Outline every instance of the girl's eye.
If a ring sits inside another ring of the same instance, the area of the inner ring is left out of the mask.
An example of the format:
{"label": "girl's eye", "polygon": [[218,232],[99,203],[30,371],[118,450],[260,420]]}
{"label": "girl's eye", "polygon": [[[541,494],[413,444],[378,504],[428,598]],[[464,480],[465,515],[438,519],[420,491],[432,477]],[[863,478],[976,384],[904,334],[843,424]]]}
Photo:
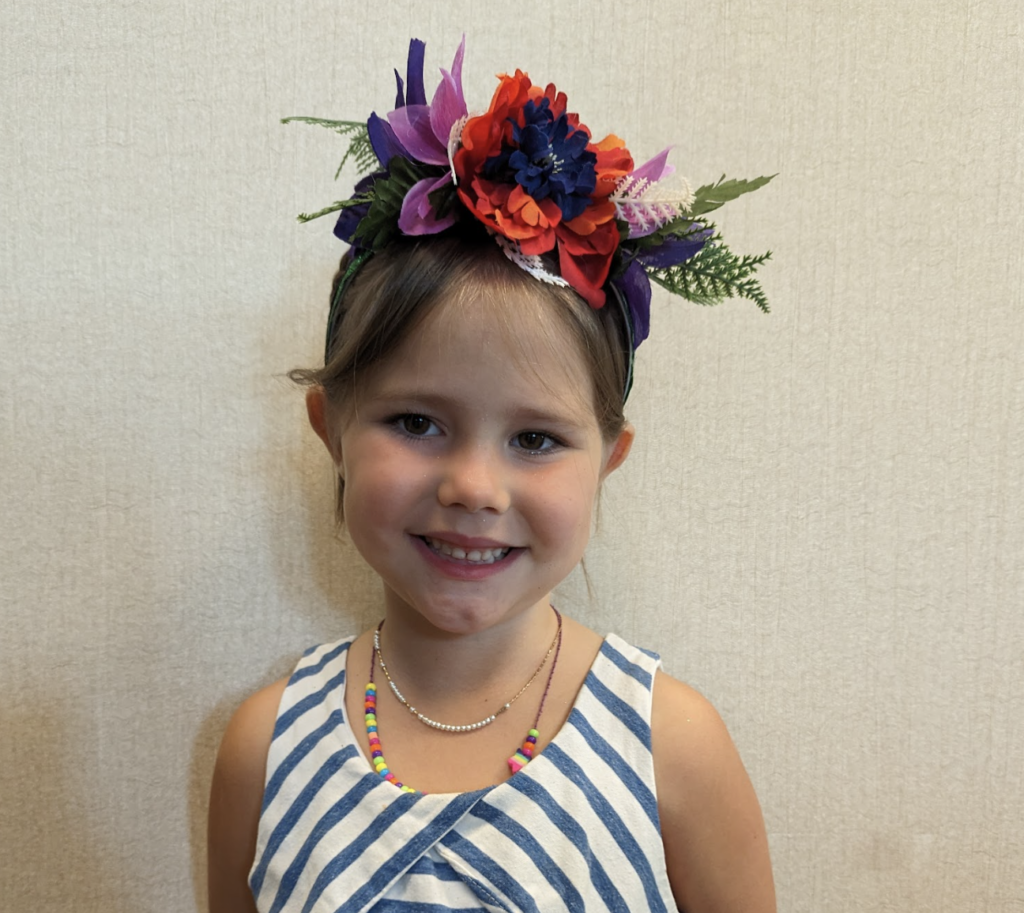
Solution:
{"label": "girl's eye", "polygon": [[395,419],[395,424],[403,431],[412,436],[426,436],[438,433],[435,425],[430,419],[424,416],[415,414],[408,414],[400,416]]}
{"label": "girl's eye", "polygon": [[516,447],[535,453],[549,451],[558,446],[558,442],[554,440],[551,436],[542,432],[534,431],[526,431],[518,434],[513,439]]}

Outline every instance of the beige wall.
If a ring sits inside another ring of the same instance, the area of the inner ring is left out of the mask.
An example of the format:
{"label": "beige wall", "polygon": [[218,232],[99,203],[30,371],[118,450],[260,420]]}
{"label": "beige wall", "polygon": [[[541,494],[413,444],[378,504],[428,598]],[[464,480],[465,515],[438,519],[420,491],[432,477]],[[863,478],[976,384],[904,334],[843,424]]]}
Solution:
{"label": "beige wall", "polygon": [[784,912],[1024,910],[1024,578],[1023,42],[1018,4],[961,2],[544,4],[394,3],[374,18],[370,3],[12,3],[0,15],[0,581],[0,907],[6,911],[112,913],[202,910],[204,803],[215,745],[230,710],[245,693],[283,673],[303,647],[369,621],[374,587],[350,551],[331,539],[329,469],[304,421],[301,399],[278,375],[317,356],[335,245],[327,223],[298,227],[292,216],[348,192],[329,181],[343,144],[326,132],[277,124],[288,113],[358,118],[391,105],[390,66],[403,64],[409,34],[428,39],[428,72],[448,65],[463,29],[469,38],[465,82],[477,107],[488,101],[494,70],[519,66],[562,87],[596,133],[619,132],[639,158],[676,141],[674,159],[694,181],[780,171],[772,186],[727,209],[721,221],[737,248],[777,254],[762,274],[775,308],[770,318],[741,302],[708,311],[658,296],[630,413],[640,432],[634,456],[605,492],[602,528],[587,560],[596,596],[571,580],[563,607],[663,653],[668,669],[711,695],[731,725],[764,802]]}

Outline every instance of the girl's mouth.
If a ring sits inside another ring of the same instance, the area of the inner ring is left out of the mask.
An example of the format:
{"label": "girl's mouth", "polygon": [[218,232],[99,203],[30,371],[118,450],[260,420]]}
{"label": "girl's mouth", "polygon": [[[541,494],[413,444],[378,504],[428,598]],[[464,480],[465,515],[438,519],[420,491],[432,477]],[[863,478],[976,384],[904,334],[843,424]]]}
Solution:
{"label": "girl's mouth", "polygon": [[512,547],[494,548],[462,548],[432,537],[420,536],[421,540],[434,552],[459,561],[474,565],[488,565],[504,558],[510,553]]}

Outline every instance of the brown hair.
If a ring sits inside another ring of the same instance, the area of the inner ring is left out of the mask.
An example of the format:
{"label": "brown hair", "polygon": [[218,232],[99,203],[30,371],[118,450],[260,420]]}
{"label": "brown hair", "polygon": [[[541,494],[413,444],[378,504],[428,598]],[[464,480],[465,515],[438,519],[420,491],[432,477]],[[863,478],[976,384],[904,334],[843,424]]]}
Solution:
{"label": "brown hair", "polygon": [[[327,347],[327,360],[323,368],[291,370],[289,377],[298,384],[323,387],[331,411],[351,403],[357,383],[395,351],[435,306],[469,288],[487,287],[504,292],[509,299],[521,291],[541,300],[551,300],[552,310],[577,345],[593,387],[593,408],[604,441],[613,442],[626,425],[623,408],[629,349],[623,314],[611,298],[605,308],[593,309],[571,289],[542,283],[508,260],[491,237],[483,233],[454,230],[439,236],[395,240],[365,263],[345,288]],[[331,295],[333,302],[350,260],[346,254],[334,278]],[[338,479],[337,515],[342,520],[343,482]]]}

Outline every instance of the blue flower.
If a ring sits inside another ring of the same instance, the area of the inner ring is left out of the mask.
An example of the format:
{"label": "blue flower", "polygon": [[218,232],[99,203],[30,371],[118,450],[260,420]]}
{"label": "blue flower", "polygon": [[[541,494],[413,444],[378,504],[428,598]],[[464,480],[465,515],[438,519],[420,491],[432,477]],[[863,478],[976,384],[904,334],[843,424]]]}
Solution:
{"label": "blue flower", "polygon": [[487,161],[484,172],[488,178],[499,180],[503,177],[511,177],[536,201],[550,197],[562,213],[563,220],[568,221],[581,215],[591,202],[591,196],[596,186],[596,155],[586,149],[591,137],[586,131],[570,126],[566,112],[555,118],[552,113],[549,100],[545,97],[538,103],[529,100],[522,108],[524,124],[512,123],[512,133],[515,146],[502,148],[502,152]]}

